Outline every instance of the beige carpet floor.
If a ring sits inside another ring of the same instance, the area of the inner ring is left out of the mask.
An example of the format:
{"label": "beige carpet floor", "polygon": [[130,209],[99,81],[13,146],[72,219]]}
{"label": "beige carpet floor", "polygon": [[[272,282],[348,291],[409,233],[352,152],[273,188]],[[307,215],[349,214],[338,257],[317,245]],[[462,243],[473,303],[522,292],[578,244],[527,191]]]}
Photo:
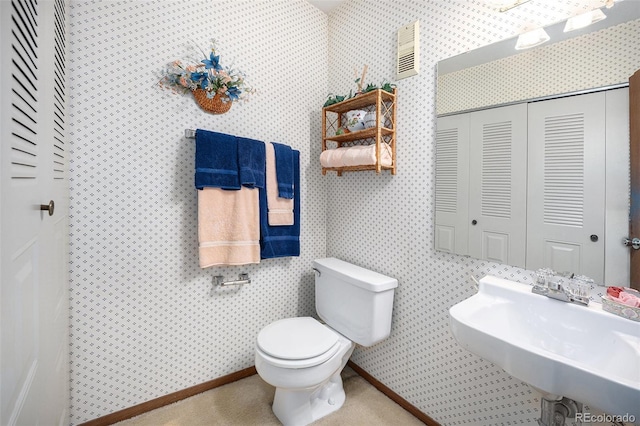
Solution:
{"label": "beige carpet floor", "polygon": [[[279,422],[271,410],[275,389],[266,383],[257,375],[246,378],[208,391],[128,420],[117,423],[118,426],[186,426],[205,425],[209,426],[220,425],[279,425]],[[376,389],[347,366],[342,374],[346,396],[346,401],[341,409],[313,423],[320,426],[371,425],[423,425],[420,421]]]}

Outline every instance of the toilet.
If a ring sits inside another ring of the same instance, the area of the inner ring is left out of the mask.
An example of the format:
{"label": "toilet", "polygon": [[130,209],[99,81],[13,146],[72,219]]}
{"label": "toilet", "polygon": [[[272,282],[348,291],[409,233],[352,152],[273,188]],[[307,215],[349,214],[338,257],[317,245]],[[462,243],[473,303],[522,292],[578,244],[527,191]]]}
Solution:
{"label": "toilet", "polygon": [[345,393],[340,375],[356,345],[371,346],[387,338],[390,334],[394,291],[398,284],[395,279],[335,258],[314,260],[316,308],[317,314],[323,323],[311,317],[287,318],[276,321],[263,328],[258,334],[255,353],[255,367],[261,378],[276,388],[272,411],[285,426],[306,425],[339,409],[345,401]]}

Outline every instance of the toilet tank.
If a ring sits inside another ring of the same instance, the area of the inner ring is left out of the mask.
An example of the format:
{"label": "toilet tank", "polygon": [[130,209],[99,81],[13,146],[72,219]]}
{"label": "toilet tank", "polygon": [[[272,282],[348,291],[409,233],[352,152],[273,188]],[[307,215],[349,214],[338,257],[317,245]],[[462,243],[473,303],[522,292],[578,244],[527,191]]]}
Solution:
{"label": "toilet tank", "polygon": [[336,258],[326,258],[313,261],[313,265],[316,270],[315,281],[316,310],[320,318],[329,326],[352,341],[364,346],[372,346],[389,336],[391,327],[394,292],[398,284],[396,279],[378,273],[349,263]]}

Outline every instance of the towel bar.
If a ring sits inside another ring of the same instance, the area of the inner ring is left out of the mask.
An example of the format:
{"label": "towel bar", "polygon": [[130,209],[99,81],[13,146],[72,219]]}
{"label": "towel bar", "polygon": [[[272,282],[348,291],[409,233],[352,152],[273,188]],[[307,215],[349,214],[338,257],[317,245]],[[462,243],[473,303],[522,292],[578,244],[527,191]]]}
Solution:
{"label": "towel bar", "polygon": [[214,276],[213,279],[212,286],[210,292],[210,296],[214,296],[216,293],[216,288],[219,286],[223,287],[225,286],[229,286],[242,285],[251,283],[251,278],[250,280],[247,273],[240,273],[238,279],[239,280],[228,281],[224,281],[224,277],[219,275],[220,276]]}
{"label": "towel bar", "polygon": [[247,273],[240,273],[238,279],[239,280],[225,281],[223,276],[214,276],[214,285],[226,286],[247,284],[251,283],[251,279],[249,279],[249,277]]}

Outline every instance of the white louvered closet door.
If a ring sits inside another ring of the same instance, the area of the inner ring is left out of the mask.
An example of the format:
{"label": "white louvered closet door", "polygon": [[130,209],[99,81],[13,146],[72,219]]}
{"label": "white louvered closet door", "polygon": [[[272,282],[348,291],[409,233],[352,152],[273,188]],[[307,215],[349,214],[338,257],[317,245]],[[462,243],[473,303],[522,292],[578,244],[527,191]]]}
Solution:
{"label": "white louvered closet door", "polygon": [[[0,103],[0,131],[2,142],[0,153],[1,175],[0,217],[1,330],[1,390],[0,425],[60,425],[69,424],[68,267],[68,208],[69,200],[67,120],[68,116],[66,97],[68,88],[66,73],[67,13],[65,0],[2,0],[0,4],[0,51],[3,63],[0,69],[1,98]],[[51,215],[40,206],[47,205],[52,199],[55,204]]]}
{"label": "white louvered closet door", "polygon": [[605,190],[605,92],[582,95],[529,104],[529,160],[527,269],[535,270],[541,267],[549,267],[560,272],[565,271],[589,276],[597,282],[603,282]]}
{"label": "white louvered closet door", "polygon": [[469,161],[469,113],[438,118],[436,136],[436,183],[435,246],[436,250],[463,255],[468,255],[468,209]]}
{"label": "white louvered closet door", "polygon": [[469,255],[477,258],[520,267],[525,267],[526,231],[526,202],[527,162],[527,104],[521,104],[470,113],[469,204]]}

